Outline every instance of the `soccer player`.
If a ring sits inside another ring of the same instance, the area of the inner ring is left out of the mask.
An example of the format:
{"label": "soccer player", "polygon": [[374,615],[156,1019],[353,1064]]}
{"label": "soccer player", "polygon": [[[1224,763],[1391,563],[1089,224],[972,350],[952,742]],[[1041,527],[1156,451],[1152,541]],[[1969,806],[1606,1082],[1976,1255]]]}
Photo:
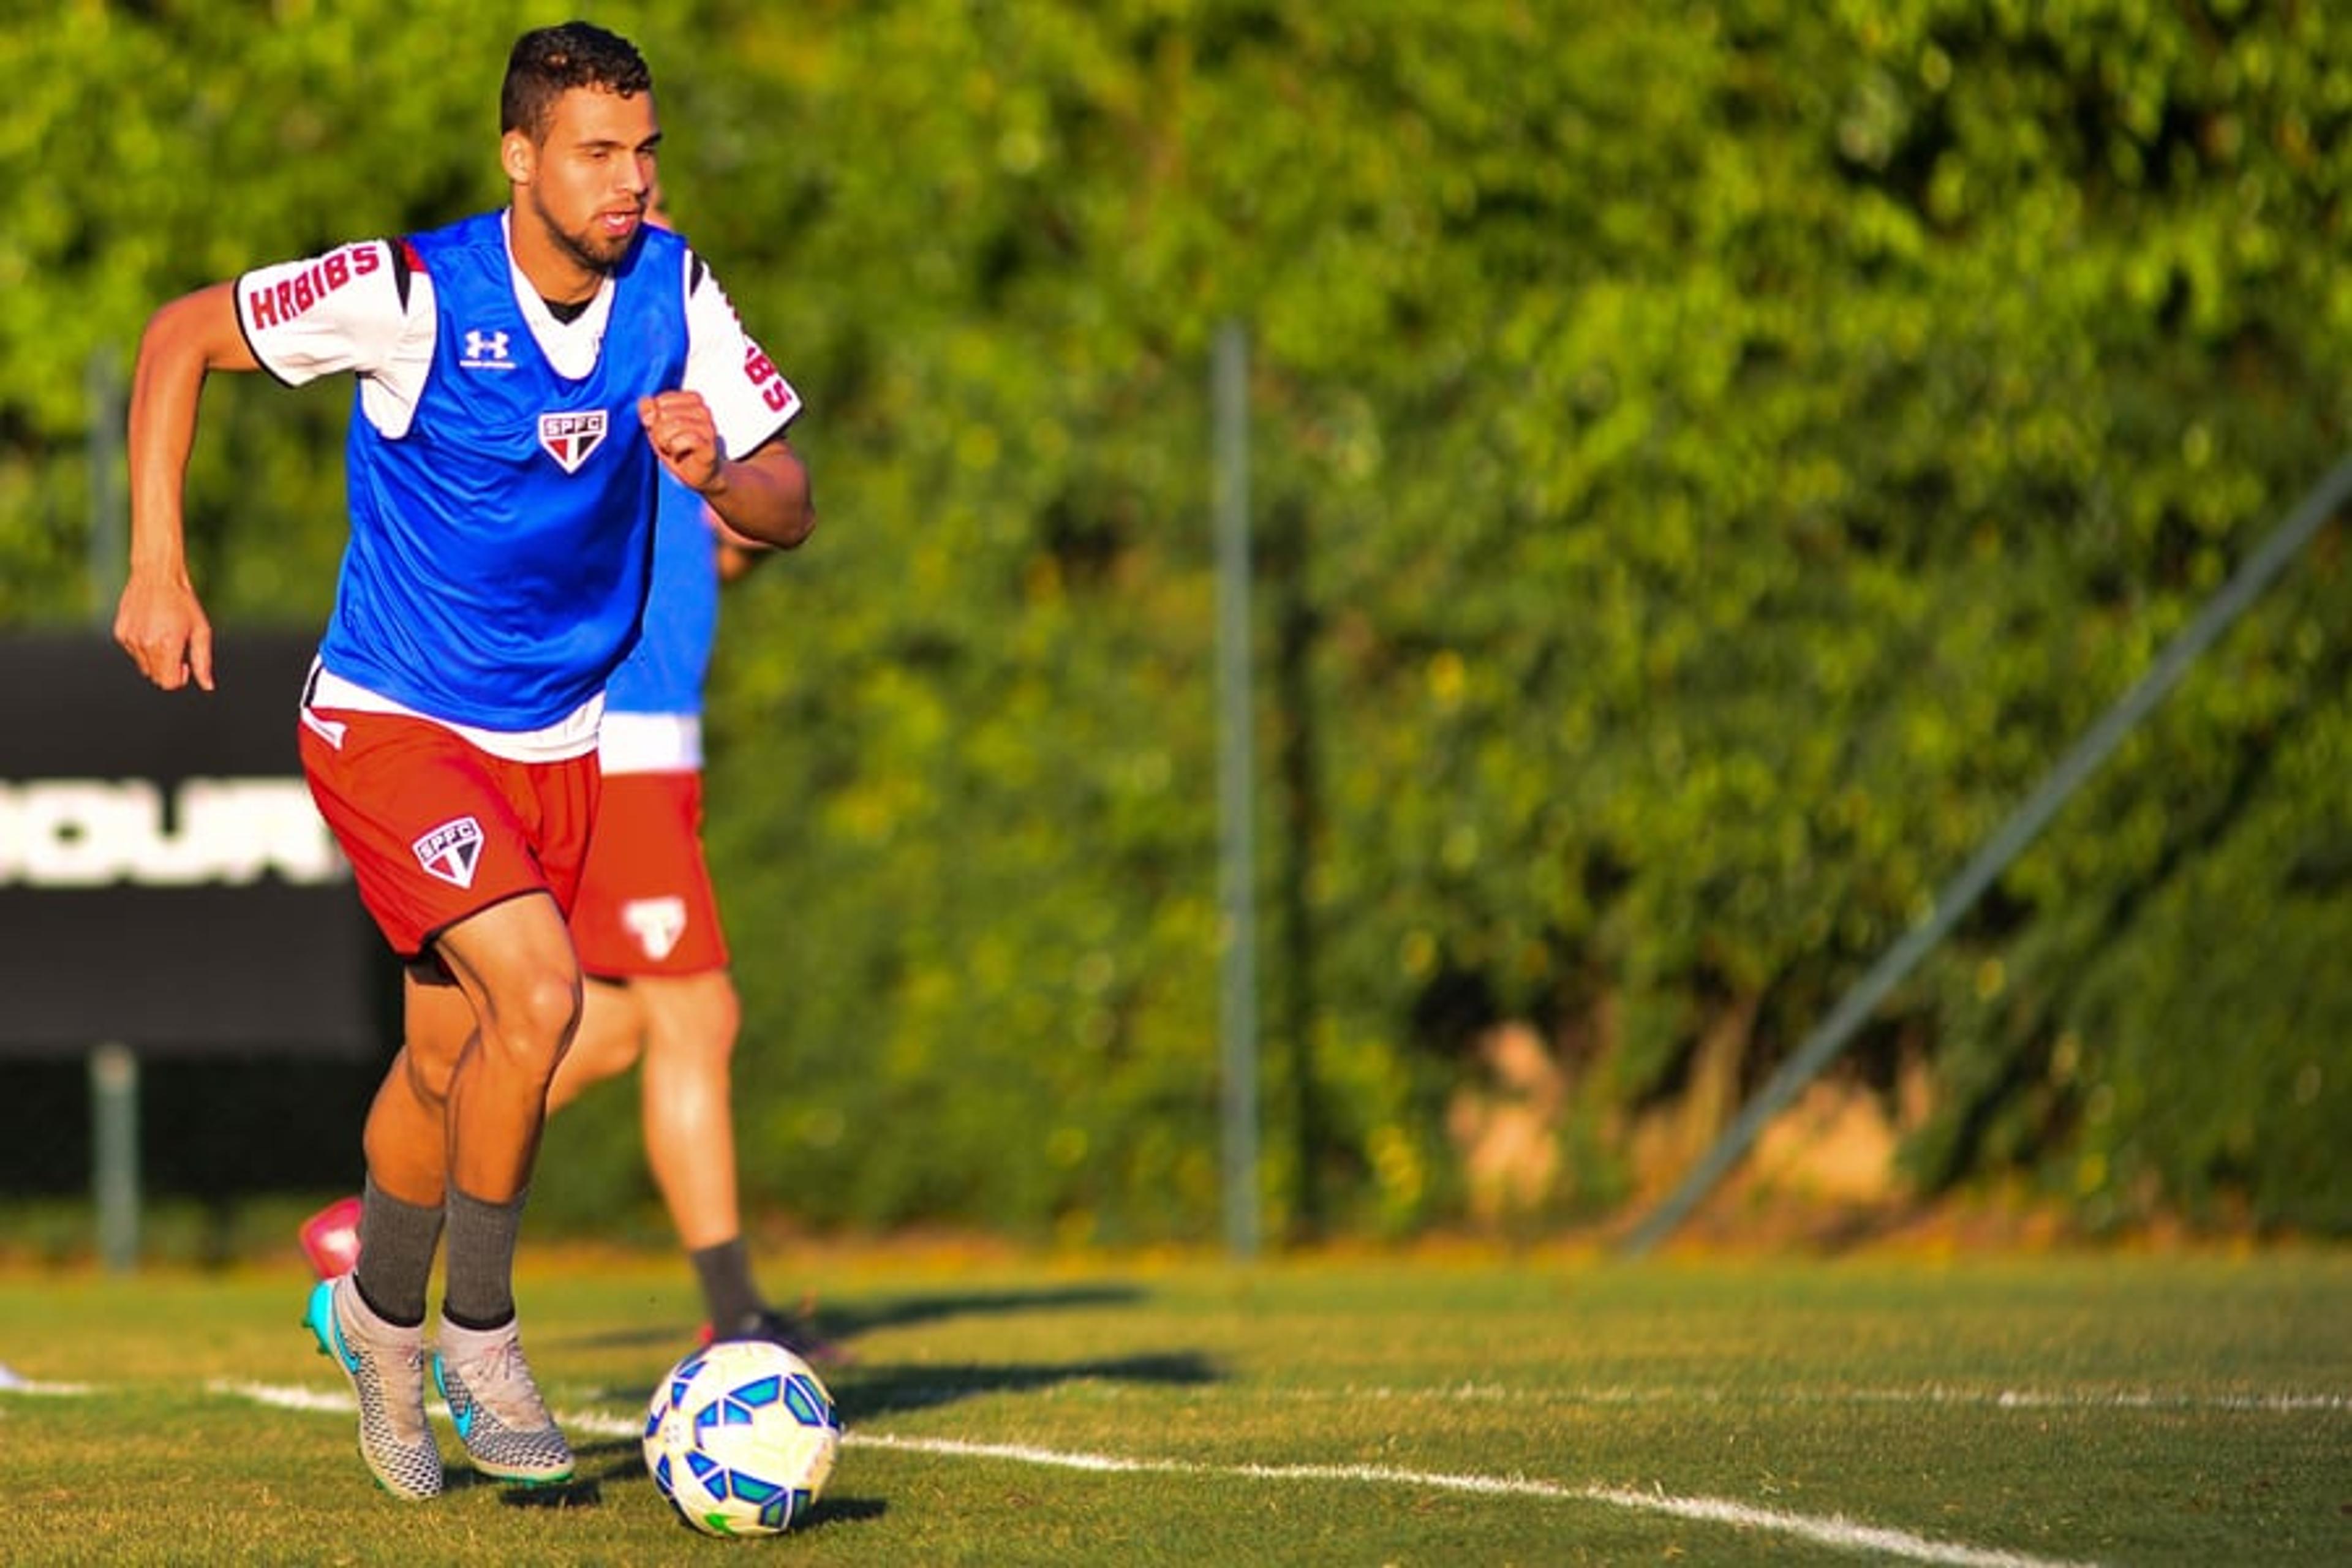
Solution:
{"label": "soccer player", "polygon": [[160,309],[142,339],[131,409],[131,559],[115,635],[144,676],[164,689],[213,687],[212,631],[187,574],[181,493],[206,374],[264,369],[289,384],[350,371],[359,384],[347,447],[350,534],[331,616],[301,700],[298,742],[315,799],[352,865],[361,898],[407,968],[404,996],[412,1018],[462,1005],[459,1028],[412,1030],[370,1108],[358,1267],[313,1290],[308,1322],[356,1391],[361,1455],[387,1491],[413,1500],[441,1490],[442,1461],[424,1409],[425,1296],[436,1250],[445,1253],[442,1307],[429,1364],[470,1461],[487,1475],[530,1484],[568,1479],[574,1462],[523,1357],[512,1289],[516,1243],[551,1080],[580,1020],[583,978],[568,922],[601,782],[595,752],[604,686],[637,638],[650,568],[655,495],[664,471],[696,490],[735,531],[774,547],[798,545],[816,522],[805,469],[783,436],[801,402],[683,240],[643,223],[660,132],[646,62],[626,40],[582,22],[525,33],[512,47],[502,89],[499,154],[510,205],[402,240],[358,242],[197,290]]}
{"label": "soccer player", "polygon": [[[608,685],[598,750],[604,786],[570,923],[587,984],[581,1026],[549,1089],[550,1115],[595,1084],[638,1066],[646,1158],[702,1289],[710,1337],[772,1339],[822,1360],[840,1352],[768,1304],[756,1287],[740,1232],[731,1109],[730,1061],[740,1017],[715,893],[700,840],[703,692],[718,623],[719,585],[741,579],[771,552],[729,528],[691,489],[665,475],[660,490],[652,574],[642,638]],[[349,1269],[356,1258],[357,1200],[340,1199],[302,1226],[303,1247],[322,1279]],[[423,996],[431,1015],[407,1020],[408,1028],[466,1032],[471,1023],[461,998]],[[646,210],[647,223],[670,227],[657,184]]]}
{"label": "soccer player", "polygon": [[665,484],[657,522],[654,587],[644,640],[610,685],[600,752],[604,788],[571,928],[589,983],[582,1026],[550,1089],[551,1115],[592,1085],[638,1066],[646,1155],[680,1240],[689,1254],[717,1338],[777,1338],[806,1351],[805,1331],[772,1310],[756,1290],[740,1233],[730,1100],[730,1062],[740,1011],[699,832],[702,812],[701,700],[721,581],[740,577],[761,555],[711,518],[692,492]]}
{"label": "soccer player", "polygon": [[[699,1284],[714,1337],[774,1339],[805,1353],[825,1352],[806,1327],[772,1310],[757,1290],[741,1236],[731,1107],[730,1062],[741,1013],[702,841],[702,698],[717,626],[719,585],[739,580],[769,553],[760,543],[735,531],[681,483],[662,484],[646,634],[610,683],[599,750],[604,789],[570,926],[589,982],[581,1028],[550,1087],[550,1114],[597,1082],[639,1066],[641,1113],[647,1161]],[[670,226],[656,186],[646,216],[651,223]]]}

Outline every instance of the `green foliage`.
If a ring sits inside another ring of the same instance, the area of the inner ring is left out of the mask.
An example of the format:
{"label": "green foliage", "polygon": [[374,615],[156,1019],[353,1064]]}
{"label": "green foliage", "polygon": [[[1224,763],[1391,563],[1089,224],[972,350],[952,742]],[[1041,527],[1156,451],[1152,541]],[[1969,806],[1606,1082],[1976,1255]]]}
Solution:
{"label": "green foliage", "polygon": [[[1222,320],[1250,326],[1259,580],[1271,1215],[1285,1227],[1396,1230],[1449,1215],[1460,1197],[1441,1114],[1484,1025],[1532,1019],[1571,1068],[1575,1203],[1627,1192],[1623,1126],[1689,1086],[1702,1039],[1729,1039],[1748,1083],[1800,1038],[2346,446],[2352,290],[2338,265],[2352,178],[2352,37],[2326,7],[1930,0],[1581,5],[1192,0],[763,6],[705,0],[607,17],[646,45],[661,84],[673,205],[799,386],[824,521],[814,543],[734,595],[713,700],[713,842],[751,1015],[740,1081],[752,1185],[818,1224],[964,1218],[1106,1238],[1214,1232],[1217,947],[1206,348]],[[1874,1074],[1902,1037],[1927,1044],[1941,1092],[1915,1163],[1929,1185],[2028,1167],[2103,1221],[2171,1207],[2341,1230],[2347,1047],[2340,790],[2346,574],[2334,532],[2107,770],[1860,1044]],[[490,102],[515,10],[358,0],[250,11],[75,4],[1,38],[0,164],[18,195],[0,258],[0,616],[82,615],[84,367],[128,350],[156,301],[240,267],[496,200]],[[220,619],[319,615],[339,543],[339,400],[215,387],[192,477],[203,584]]]}

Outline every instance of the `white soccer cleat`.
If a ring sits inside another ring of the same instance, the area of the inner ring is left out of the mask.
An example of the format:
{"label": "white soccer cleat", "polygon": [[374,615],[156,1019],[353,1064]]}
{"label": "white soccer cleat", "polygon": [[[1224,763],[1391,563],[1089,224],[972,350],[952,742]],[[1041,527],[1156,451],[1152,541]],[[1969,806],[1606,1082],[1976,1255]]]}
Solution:
{"label": "white soccer cleat", "polygon": [[468,1456],[477,1469],[494,1478],[525,1485],[554,1485],[572,1479],[574,1458],[541,1396],[520,1347],[518,1324],[493,1331],[468,1331],[443,1319],[434,1362],[434,1376]]}
{"label": "white soccer cleat", "polygon": [[422,1329],[387,1325],[370,1311],[347,1274],[314,1285],[303,1321],[315,1336],[320,1352],[329,1356],[352,1382],[359,1409],[359,1452],[380,1485],[394,1496],[415,1501],[437,1497],[443,1483],[443,1460],[425,1414]]}

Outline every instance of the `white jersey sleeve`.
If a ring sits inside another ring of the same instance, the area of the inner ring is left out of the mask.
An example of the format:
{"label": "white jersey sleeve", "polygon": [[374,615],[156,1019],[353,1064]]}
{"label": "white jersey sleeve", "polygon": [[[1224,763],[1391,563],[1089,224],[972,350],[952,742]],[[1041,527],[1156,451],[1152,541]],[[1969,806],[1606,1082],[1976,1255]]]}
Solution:
{"label": "white jersey sleeve", "polygon": [[721,286],[700,258],[689,250],[687,257],[687,312],[689,340],[684,389],[698,393],[710,409],[722,445],[729,458],[740,459],[783,430],[800,412],[803,401],[760,345],[748,333]]}
{"label": "white jersey sleeve", "polygon": [[339,372],[370,373],[386,364],[409,325],[408,301],[404,299],[391,243],[379,240],[347,245],[317,257],[259,267],[239,278],[236,293],[239,321],[247,340],[266,370],[291,385]]}
{"label": "white jersey sleeve", "polygon": [[264,369],[288,385],[299,385],[326,375],[348,371],[362,378],[362,405],[371,421],[391,437],[404,433],[432,361],[436,320],[430,276],[407,267],[394,242],[377,240],[346,245],[321,256],[257,268],[236,280],[236,305],[240,328]]}

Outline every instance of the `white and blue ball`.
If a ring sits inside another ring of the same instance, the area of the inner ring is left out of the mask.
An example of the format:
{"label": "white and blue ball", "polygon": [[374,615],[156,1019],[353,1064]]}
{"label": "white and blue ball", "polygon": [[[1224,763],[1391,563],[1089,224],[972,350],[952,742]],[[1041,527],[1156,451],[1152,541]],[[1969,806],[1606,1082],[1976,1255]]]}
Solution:
{"label": "white and blue ball", "polygon": [[662,1379],[650,1402],[643,1445],[646,1462],[657,1488],[688,1526],[714,1536],[753,1536],[781,1533],[803,1516],[824,1489],[835,1465],[843,1428],[830,1394],[808,1363],[781,1344],[749,1340],[719,1342],[687,1355]]}

